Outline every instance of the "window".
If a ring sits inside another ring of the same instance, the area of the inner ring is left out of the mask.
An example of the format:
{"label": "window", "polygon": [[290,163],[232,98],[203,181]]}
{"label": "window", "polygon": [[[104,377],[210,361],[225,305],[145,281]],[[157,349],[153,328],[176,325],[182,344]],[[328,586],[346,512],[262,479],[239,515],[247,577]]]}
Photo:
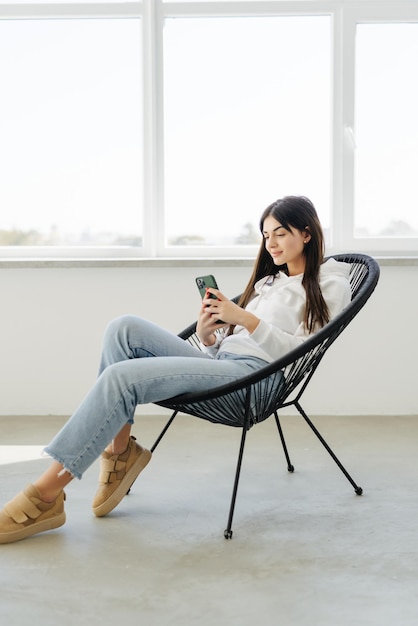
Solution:
{"label": "window", "polygon": [[278,197],[289,193],[309,195],[321,209],[321,217],[325,228],[329,225],[330,190],[331,73],[330,50],[330,17],[244,17],[167,19],[164,26],[165,184],[165,246],[195,245],[225,247],[259,243],[258,217],[263,208]]}
{"label": "window", "polygon": [[418,23],[360,24],[357,29],[356,52],[356,114],[355,231],[358,235],[368,237],[418,237],[418,183],[416,174],[418,159],[418,84],[414,77],[418,55]]}
{"label": "window", "polygon": [[142,245],[142,160],[142,111],[140,24],[138,19],[42,19],[38,20],[0,20],[0,81],[2,85],[0,169],[3,178],[0,187],[0,245],[74,247]]}
{"label": "window", "polygon": [[259,241],[258,218],[265,206],[284,194],[305,194],[314,201],[325,229],[328,251],[349,250],[410,255],[418,250],[418,225],[414,168],[418,158],[417,87],[414,78],[418,60],[418,5],[409,1],[317,0],[221,0],[63,1],[0,1],[0,80],[3,88],[0,103],[0,256],[141,257],[253,257]]}

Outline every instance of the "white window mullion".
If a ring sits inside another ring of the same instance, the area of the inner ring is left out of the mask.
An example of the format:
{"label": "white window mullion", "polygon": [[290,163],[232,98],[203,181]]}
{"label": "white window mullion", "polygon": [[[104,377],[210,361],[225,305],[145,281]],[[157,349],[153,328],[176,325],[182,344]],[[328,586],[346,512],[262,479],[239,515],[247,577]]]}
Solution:
{"label": "white window mullion", "polygon": [[144,243],[143,253],[148,256],[156,257],[162,244],[159,240],[163,235],[163,134],[162,121],[163,117],[162,88],[162,39],[161,6],[160,0],[145,0],[144,6],[143,33],[144,48],[143,52],[144,66],[144,208]]}
{"label": "white window mullion", "polygon": [[155,54],[154,65],[155,123],[155,146],[156,154],[154,174],[154,180],[155,190],[153,210],[155,214],[154,221],[154,248],[156,256],[164,256],[165,244],[165,171],[164,136],[164,84],[163,39],[164,21],[163,4],[162,0],[149,0],[154,6],[154,56]]}
{"label": "white window mullion", "polygon": [[332,116],[331,179],[331,187],[330,191],[331,197],[330,235],[329,240],[328,250],[332,251],[341,249],[342,228],[342,191],[343,169],[342,155],[343,135],[342,129],[343,125],[342,121],[343,117],[343,82],[342,77],[343,62],[342,33],[343,26],[342,17],[342,11],[337,9],[333,15],[332,30]]}
{"label": "white window mullion", "polygon": [[355,81],[355,23],[354,16],[348,11],[343,9],[342,52],[342,126],[340,131],[342,135],[341,148],[342,167],[341,190],[341,231],[340,248],[348,250],[353,247],[354,215],[354,169],[355,147],[355,126],[354,113],[355,93],[354,89]]}

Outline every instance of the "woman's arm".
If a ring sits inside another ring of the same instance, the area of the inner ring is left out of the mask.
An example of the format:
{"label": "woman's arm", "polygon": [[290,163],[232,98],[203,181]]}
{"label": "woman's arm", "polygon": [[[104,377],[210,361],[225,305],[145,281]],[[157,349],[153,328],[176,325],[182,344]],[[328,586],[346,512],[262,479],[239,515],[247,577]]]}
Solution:
{"label": "woman's arm", "polygon": [[[274,303],[265,319],[261,320],[251,337],[260,347],[275,359],[297,347],[307,339],[310,335],[306,330],[303,321],[303,307],[300,308],[299,315],[295,314],[295,318],[299,317],[299,323],[296,318],[295,332],[287,332],[276,322],[280,316],[280,307],[283,307],[283,303],[277,303],[276,314]],[[351,299],[351,289],[348,277],[336,274],[329,274],[321,282],[321,289],[326,303],[328,307],[331,320],[347,306]],[[317,327],[314,332],[320,329]]]}
{"label": "woman's arm", "polygon": [[[260,321],[258,317],[242,308],[227,298],[218,290],[211,288],[207,290],[216,296],[216,300],[212,298],[208,297],[203,298],[197,324],[196,332],[203,345],[209,347],[214,345],[217,338],[214,332],[219,329],[232,324],[242,326],[247,329],[250,334],[254,332]],[[218,322],[222,319],[222,323]]]}

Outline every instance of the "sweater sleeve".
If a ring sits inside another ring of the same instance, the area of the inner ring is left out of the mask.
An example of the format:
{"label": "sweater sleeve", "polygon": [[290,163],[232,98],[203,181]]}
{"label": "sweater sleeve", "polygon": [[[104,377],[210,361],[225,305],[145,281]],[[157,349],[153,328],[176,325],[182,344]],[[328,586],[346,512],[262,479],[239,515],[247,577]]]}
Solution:
{"label": "sweater sleeve", "polygon": [[289,333],[260,319],[260,322],[255,330],[250,336],[253,341],[263,350],[274,359],[275,359],[300,345],[309,335],[305,333],[303,323],[300,324],[294,334]]}
{"label": "sweater sleeve", "polygon": [[[302,344],[310,335],[305,329],[303,321],[300,322],[293,334],[285,331],[271,323],[260,320],[260,322],[255,330],[250,336],[253,341],[263,350],[273,358],[275,359]],[[321,289],[330,314],[330,319],[332,319],[344,309],[350,301],[351,297],[351,291],[349,282],[345,276],[335,274],[326,276],[321,282]]]}
{"label": "sweater sleeve", "polygon": [[208,354],[213,358],[215,357],[217,353],[222,342],[223,337],[223,333],[217,331],[215,334],[216,334],[216,339],[214,344],[210,346],[207,346],[200,342],[200,347],[201,351],[206,353]]}

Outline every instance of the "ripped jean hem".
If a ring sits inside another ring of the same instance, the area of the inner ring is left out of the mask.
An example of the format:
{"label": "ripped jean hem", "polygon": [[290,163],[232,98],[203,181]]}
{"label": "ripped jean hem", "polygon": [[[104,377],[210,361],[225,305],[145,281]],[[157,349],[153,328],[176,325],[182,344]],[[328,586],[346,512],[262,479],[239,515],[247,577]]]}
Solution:
{"label": "ripped jean hem", "polygon": [[43,451],[43,456],[47,456],[51,458],[63,466],[63,469],[59,472],[58,472],[57,476],[61,476],[64,472],[67,472],[72,476],[80,480],[81,480],[82,476],[79,472],[75,472],[67,467],[66,466],[63,460],[54,453],[48,450],[47,446]]}

